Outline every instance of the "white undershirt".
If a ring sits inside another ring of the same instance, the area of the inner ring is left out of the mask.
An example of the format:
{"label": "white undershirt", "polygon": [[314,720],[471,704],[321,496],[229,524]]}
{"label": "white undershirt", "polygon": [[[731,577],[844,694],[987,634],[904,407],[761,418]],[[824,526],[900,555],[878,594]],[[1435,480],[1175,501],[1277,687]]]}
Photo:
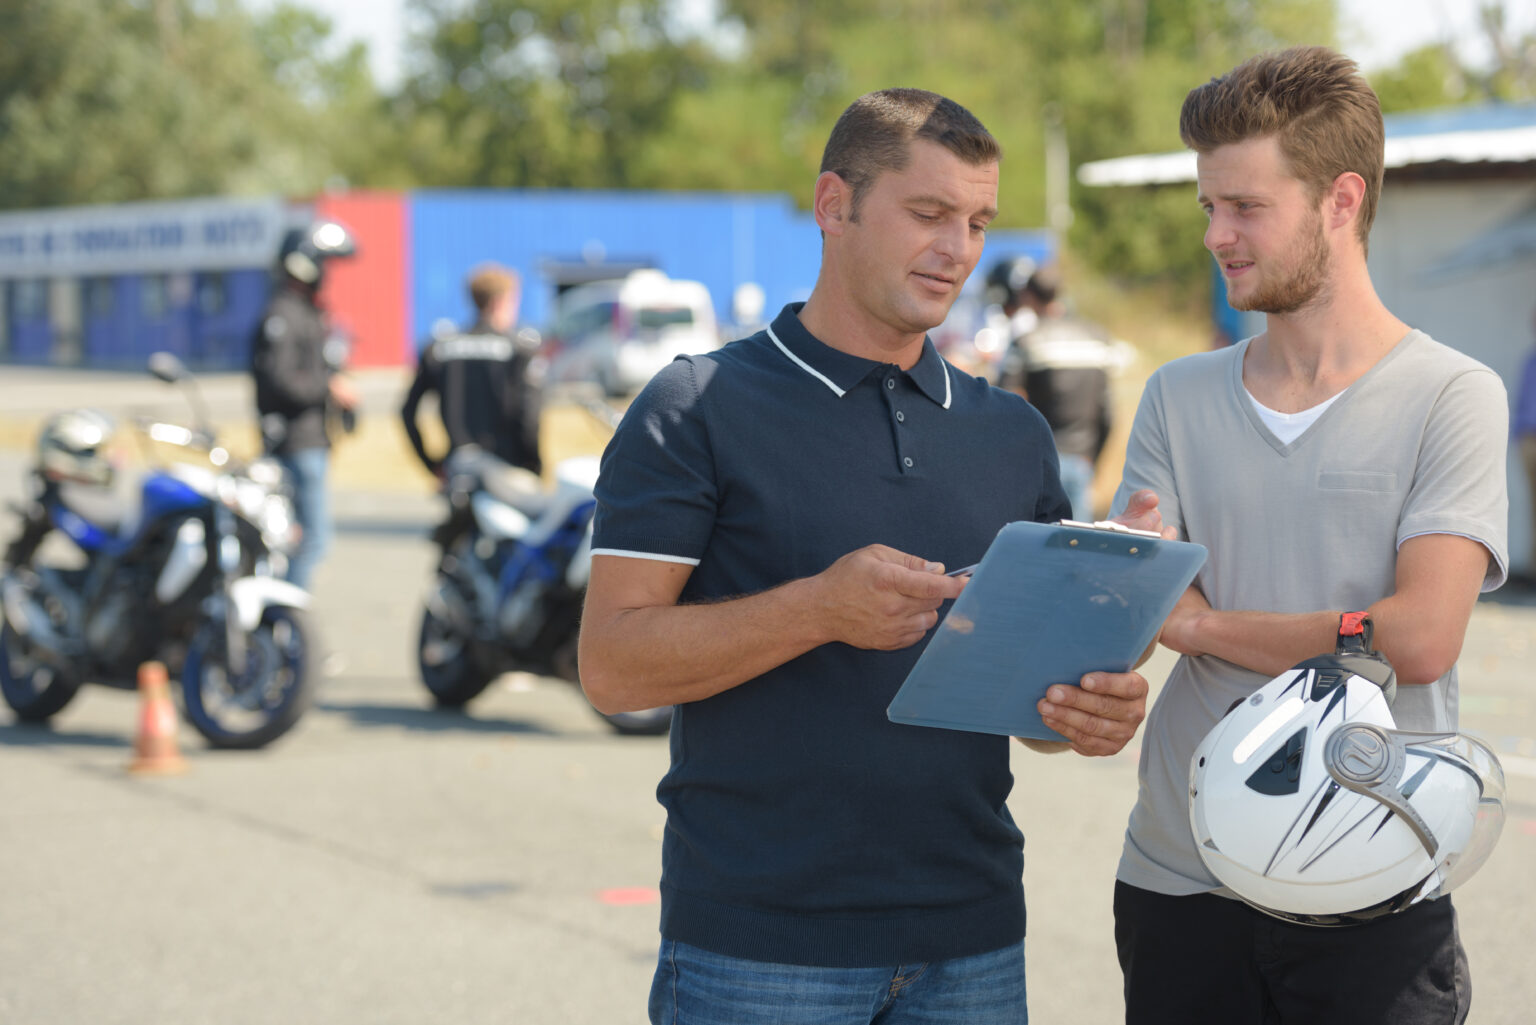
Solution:
{"label": "white undershirt", "polygon": [[1289,444],[1302,435],[1344,392],[1341,392],[1308,409],[1295,413],[1284,413],[1269,408],[1262,404],[1245,387],[1245,392],[1266,427],[1284,444]]}

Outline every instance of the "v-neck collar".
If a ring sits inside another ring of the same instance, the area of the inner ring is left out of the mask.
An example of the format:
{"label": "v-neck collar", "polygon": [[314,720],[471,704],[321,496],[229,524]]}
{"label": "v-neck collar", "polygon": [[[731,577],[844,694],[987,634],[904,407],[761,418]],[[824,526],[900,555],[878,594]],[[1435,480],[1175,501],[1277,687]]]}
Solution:
{"label": "v-neck collar", "polygon": [[1403,337],[1363,374],[1335,396],[1335,400],[1298,436],[1288,444],[1281,441],[1264,422],[1243,382],[1242,371],[1246,351],[1256,336],[1251,336],[1233,345],[1229,373],[1233,396],[1244,416],[1262,439],[1282,457],[1288,457],[1300,449],[1322,424],[1326,422],[1375,376],[1413,343],[1420,331],[1411,328]]}

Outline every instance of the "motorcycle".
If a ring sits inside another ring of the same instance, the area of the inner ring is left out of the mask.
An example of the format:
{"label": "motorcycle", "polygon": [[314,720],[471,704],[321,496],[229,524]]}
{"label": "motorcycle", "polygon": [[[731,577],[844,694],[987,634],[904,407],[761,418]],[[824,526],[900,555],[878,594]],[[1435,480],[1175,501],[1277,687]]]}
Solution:
{"label": "motorcycle", "polygon": [[294,536],[291,504],[283,490],[281,468],[265,458],[242,464],[217,444],[191,376],[175,356],[156,352],[149,361],[151,374],[187,389],[198,428],[139,419],[135,423],[142,437],[202,454],[209,465],[157,465],[141,477],[135,498],[121,503],[96,480],[87,483],[51,468],[41,453],[31,473],[32,501],[11,507],[21,517],[20,531],[6,549],[0,567],[0,691],[18,720],[43,723],[67,706],[85,682],[133,690],[139,665],[156,659],[180,677],[183,714],[213,748],[254,749],[269,744],[293,727],[313,699],[307,592],[278,578]]}
{"label": "motorcycle", "polygon": [[[424,604],[418,644],[418,660],[422,681],[439,707],[460,708],[475,698],[502,672],[523,671],[559,678],[579,686],[576,661],[580,618],[591,562],[591,535],[598,461],[594,456],[564,460],[556,467],[554,490],[545,490],[537,475],[512,466],[474,446],[462,446],[450,456],[445,467],[444,493],[449,505],[448,517],[432,534],[441,551],[435,582]],[[618,734],[659,735],[668,732],[673,709],[669,706],[628,713],[600,714]]]}

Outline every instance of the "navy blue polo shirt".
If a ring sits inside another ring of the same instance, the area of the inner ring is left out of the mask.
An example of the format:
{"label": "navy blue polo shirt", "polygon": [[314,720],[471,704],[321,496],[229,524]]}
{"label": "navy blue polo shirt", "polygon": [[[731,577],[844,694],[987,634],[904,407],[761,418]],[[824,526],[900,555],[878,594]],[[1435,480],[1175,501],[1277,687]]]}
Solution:
{"label": "navy blue polo shirt", "polygon": [[[822,646],[735,688],[678,708],[671,734],[671,767],[657,790],[668,816],[663,848],[662,935],[727,955],[775,962],[844,967],[878,966],[972,955],[1012,944],[1023,936],[1022,837],[1004,804],[1012,784],[1007,738],[891,723],[884,712],[923,646],[882,653],[835,643]],[[821,343],[802,326],[794,303],[765,330],[712,353],[680,358],[655,377],[632,405],[604,455],[598,485],[593,553],[681,562],[694,567],[681,597],[685,603],[751,594],[821,571],[849,551],[877,542],[954,568],[978,561],[1001,526],[1016,519],[1052,522],[1070,514],[1048,425],[1026,401],[947,365],[928,341],[911,371],[842,353]]]}

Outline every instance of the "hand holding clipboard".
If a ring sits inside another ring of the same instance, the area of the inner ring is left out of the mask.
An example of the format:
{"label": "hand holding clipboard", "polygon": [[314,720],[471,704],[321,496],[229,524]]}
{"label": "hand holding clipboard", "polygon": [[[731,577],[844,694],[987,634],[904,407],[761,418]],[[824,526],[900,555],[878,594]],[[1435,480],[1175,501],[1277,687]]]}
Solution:
{"label": "hand holding clipboard", "polygon": [[1066,739],[1043,723],[1036,706],[1052,684],[1077,685],[1084,674],[1095,671],[1124,672],[1132,667],[1205,561],[1205,548],[1112,524],[1083,524],[1067,521],[1055,526],[1021,521],[1002,528],[887,710],[893,722],[1058,741]]}

